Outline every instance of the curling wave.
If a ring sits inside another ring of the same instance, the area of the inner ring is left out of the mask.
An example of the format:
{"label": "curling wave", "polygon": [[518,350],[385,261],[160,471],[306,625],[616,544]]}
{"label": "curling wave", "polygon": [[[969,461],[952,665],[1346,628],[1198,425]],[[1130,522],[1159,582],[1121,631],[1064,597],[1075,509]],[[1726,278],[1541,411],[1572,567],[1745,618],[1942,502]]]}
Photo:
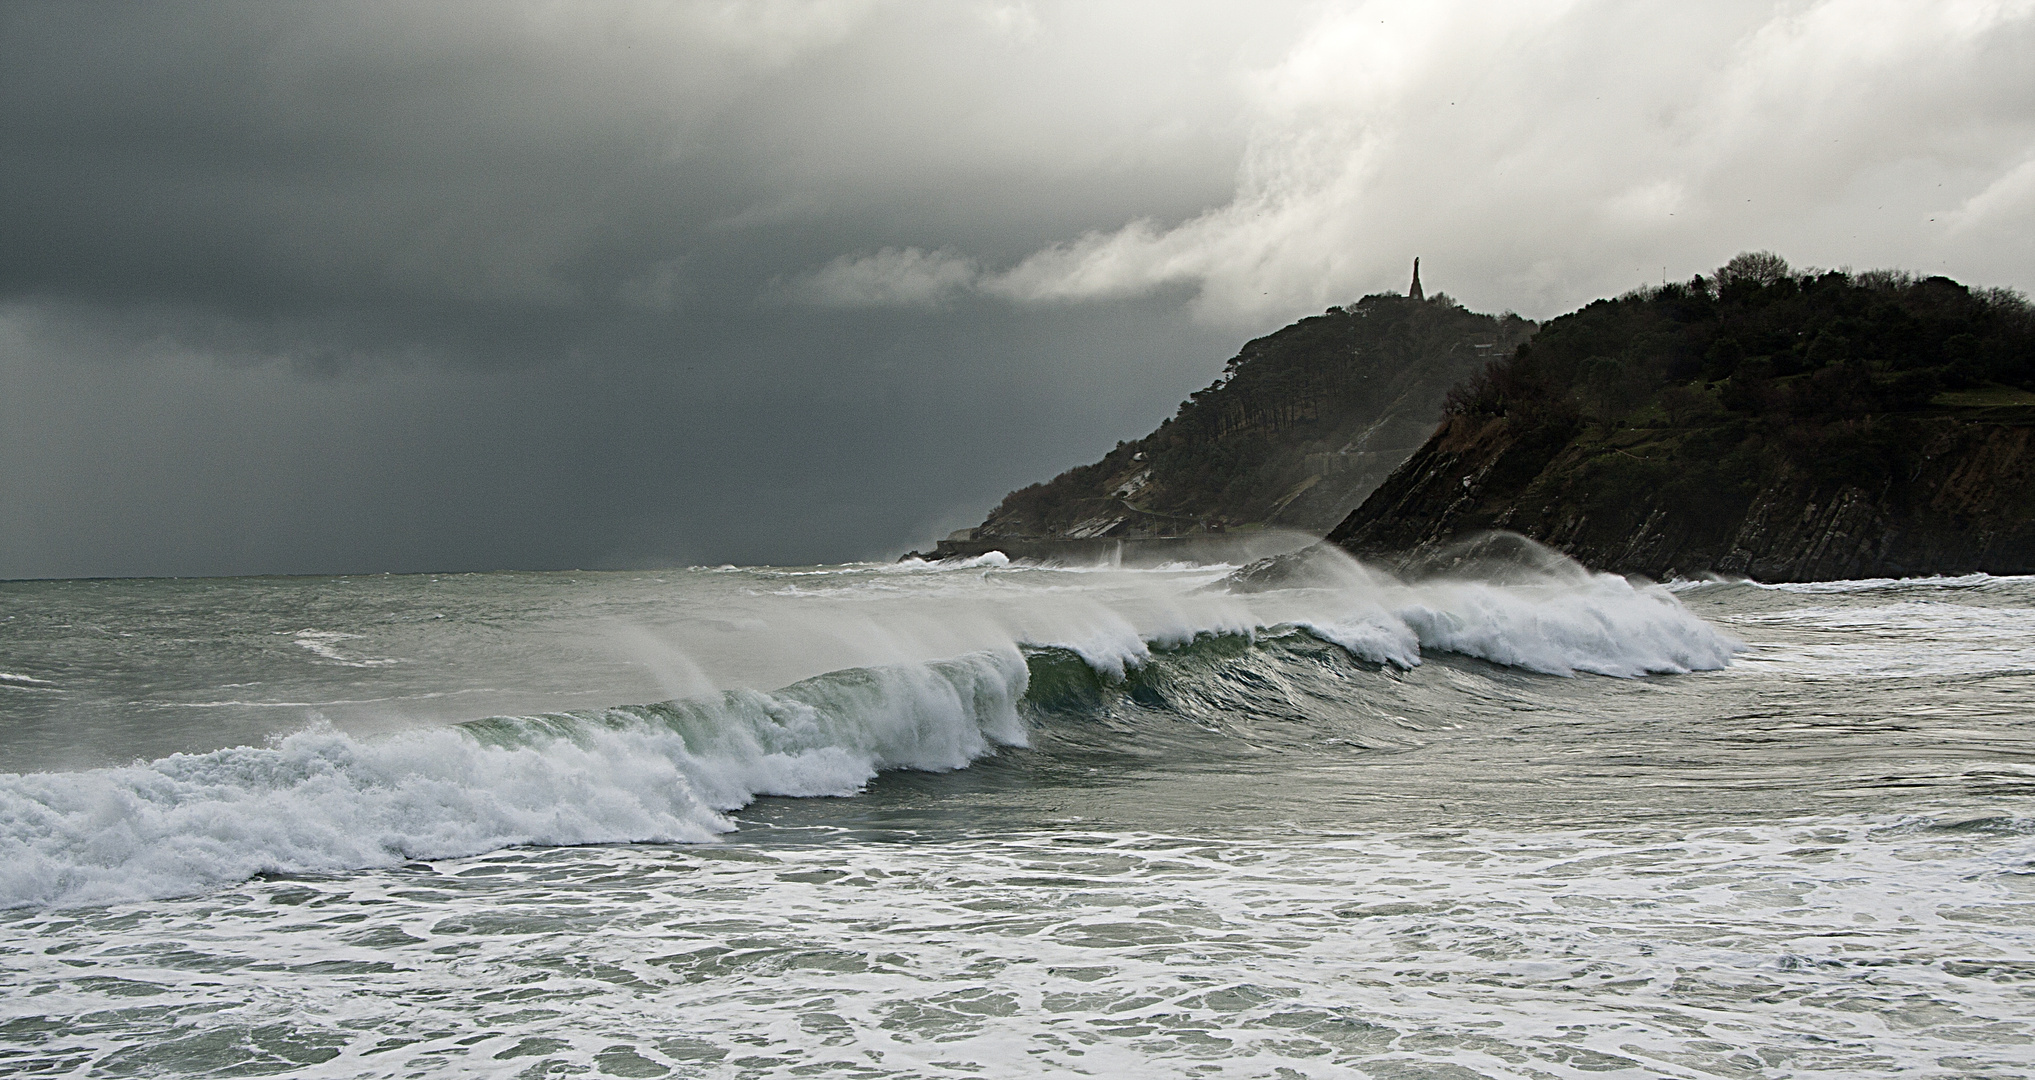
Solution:
{"label": "curling wave", "polygon": [[1312,550],[1287,570],[1312,592],[1335,598],[1334,615],[1295,617],[1287,621],[1366,660],[1406,668],[1418,665],[1423,650],[1470,656],[1500,664],[1565,677],[1587,673],[1625,678],[1723,668],[1745,645],[1687,610],[1669,587],[1589,570],[1563,555],[1516,534],[1489,533],[1442,552],[1435,559],[1448,570],[1408,581],[1380,572],[1327,547]]}
{"label": "curling wave", "polygon": [[475,854],[516,845],[565,845],[627,841],[700,842],[734,828],[723,815],[761,795],[848,795],[885,768],[960,769],[997,746],[1026,742],[1017,707],[1027,685],[1027,666],[1015,649],[926,664],[840,671],[769,693],[736,690],[711,699],[531,718],[499,718],[369,740],[326,729],[298,732],[269,747],[174,755],[146,764],[81,772],[0,776],[0,907],[94,904],[192,893],[269,873],[324,873]]}
{"label": "curling wave", "polygon": [[1472,581],[1434,582],[1391,590],[1370,605],[1331,621],[1300,620],[1295,624],[1363,659],[1405,668],[1419,665],[1422,649],[1467,656],[1564,677],[1584,673],[1623,677],[1723,668],[1744,646],[1687,611],[1669,592],[1659,586],[1637,585],[1614,575],[1595,575],[1570,587],[1498,586]]}
{"label": "curling wave", "polygon": [[[198,892],[266,873],[329,873],[527,845],[705,841],[734,827],[725,815],[762,795],[853,795],[884,769],[958,770],[999,747],[1026,745],[1028,724],[1053,724],[1102,706],[1106,686],[1172,704],[1149,715],[1205,721],[1257,711],[1259,704],[1198,673],[1260,666],[1276,682],[1295,638],[1328,643],[1367,663],[1412,669],[1426,652],[1450,652],[1553,675],[1633,676],[1723,667],[1742,645],[1686,610],[1671,592],[1528,552],[1537,562],[1521,570],[1403,582],[1347,561],[1306,587],[1252,597],[1181,592],[1134,620],[1103,606],[1046,631],[1013,629],[1005,645],[933,662],[845,668],[768,693],[746,690],[600,711],[492,719],[360,739],[325,727],[301,731],[268,745],[171,756],[122,768],[0,776],[0,907],[91,904]],[[1360,682],[1319,686],[1322,700],[1365,693]],[[1303,709],[1298,699],[1272,695],[1265,709]]]}

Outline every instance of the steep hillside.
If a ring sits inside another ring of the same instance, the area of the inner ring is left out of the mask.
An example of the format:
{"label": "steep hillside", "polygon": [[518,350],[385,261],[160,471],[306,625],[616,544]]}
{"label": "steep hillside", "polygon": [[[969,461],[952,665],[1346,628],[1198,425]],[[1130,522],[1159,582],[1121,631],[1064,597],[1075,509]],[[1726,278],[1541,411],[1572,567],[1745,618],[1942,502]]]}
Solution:
{"label": "steep hillside", "polygon": [[1527,339],[1535,325],[1511,315],[1499,317],[1471,313],[1440,294],[1431,300],[1377,295],[1299,322],[1246,345],[1214,382],[1182,403],[1177,415],[1137,442],[1122,443],[1100,461],[1010,494],[979,528],[953,538],[942,550],[1012,539],[1081,540],[1203,535],[1265,525],[1323,532],[1340,520],[1421,443],[1432,429],[1449,387]]}
{"label": "steep hillside", "polygon": [[1494,529],[1522,533],[1599,568],[1659,577],[1717,572],[1781,581],[1968,572],[2035,573],[2035,311],[2017,294],[1895,273],[1796,273],[1771,253],[1737,257],[1715,276],[1599,302],[1552,322],[1529,344],[1452,391],[1444,425],[1328,537],[1362,556],[1414,559],[1434,555],[1459,538]]}

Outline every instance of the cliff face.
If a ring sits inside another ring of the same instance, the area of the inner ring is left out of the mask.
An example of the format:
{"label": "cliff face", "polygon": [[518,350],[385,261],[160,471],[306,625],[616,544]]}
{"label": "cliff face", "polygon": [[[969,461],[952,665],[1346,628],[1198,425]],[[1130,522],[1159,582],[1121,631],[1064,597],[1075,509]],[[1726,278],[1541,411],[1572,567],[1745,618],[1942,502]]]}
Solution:
{"label": "cliff face", "polygon": [[1268,526],[1322,533],[1339,521],[1419,446],[1436,419],[1450,387],[1497,356],[1507,355],[1536,328],[1524,319],[1472,314],[1441,295],[1431,300],[1375,296],[1307,319],[1246,345],[1215,382],[1183,402],[1178,413],[1145,438],[1120,445],[1101,460],[1008,495],[980,527],[952,536],[939,550],[949,555],[1017,541],[1059,543],[1204,536]]}
{"label": "cliff face", "polygon": [[1405,561],[1433,557],[1456,539],[1492,529],[1519,532],[1596,568],[1661,578],[1719,572],[1778,582],[1968,573],[2035,574],[2035,395],[2019,407],[1946,408],[1842,433],[1851,450],[1862,440],[1892,451],[1894,468],[1867,468],[1848,475],[1806,463],[1771,433],[1737,425],[1585,434],[1563,442],[1517,435],[1505,418],[1451,417],[1408,462],[1327,538],[1369,558]]}
{"label": "cliff face", "polygon": [[1969,572],[2035,573],[2035,311],[2018,295],[1897,274],[1796,273],[1765,253],[1736,258],[1717,277],[1599,302],[1549,323],[1534,341],[1451,392],[1447,418],[1422,447],[1327,538],[1359,555],[1415,563],[1446,555],[1453,541],[1492,529],[1524,534],[1597,568],[1661,578],[1716,573],[1780,582]]}

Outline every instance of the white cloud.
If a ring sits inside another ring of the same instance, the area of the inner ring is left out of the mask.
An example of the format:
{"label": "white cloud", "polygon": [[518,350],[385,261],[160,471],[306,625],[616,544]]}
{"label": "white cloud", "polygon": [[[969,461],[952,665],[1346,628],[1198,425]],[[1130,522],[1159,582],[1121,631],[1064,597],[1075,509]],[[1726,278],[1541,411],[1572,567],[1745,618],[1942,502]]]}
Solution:
{"label": "white cloud", "polygon": [[1261,324],[1400,283],[1413,255],[1426,256],[1430,281],[1479,306],[1549,314],[1644,281],[1708,270],[1742,248],[1775,248],[1799,263],[1886,265],[2035,279],[2035,225],[2023,211],[2035,182],[2026,149],[2035,138],[2035,2],[1742,1],[1655,9],[1567,0],[1440,3],[1384,0],[1331,7],[1269,66],[1235,74],[1249,90],[1251,136],[1228,202],[1171,223],[1140,218],[1048,245],[1002,268],[981,268],[950,252],[934,276],[901,252],[828,267],[847,279],[899,283],[842,290],[866,303],[920,302],[970,288],[1019,303],[1107,301],[1183,284],[1196,290],[1195,312],[1210,321]]}
{"label": "white cloud", "polygon": [[1035,41],[1041,33],[1042,23],[1035,8],[1030,3],[993,0],[977,8],[978,17],[996,33],[1017,42],[1028,43]]}
{"label": "white cloud", "polygon": [[976,285],[980,272],[975,261],[948,250],[927,251],[914,247],[900,248],[886,247],[872,254],[838,257],[817,271],[784,287],[792,299],[821,306],[838,308],[935,305],[948,300]]}
{"label": "white cloud", "polygon": [[2016,235],[2026,238],[2035,217],[2035,148],[2031,148],[2030,157],[2003,174],[1983,190],[1966,201],[1955,211],[1943,216],[1951,235],[1958,235],[1981,229],[2016,229]]}
{"label": "white cloud", "polygon": [[[0,246],[0,507],[0,553],[46,544],[36,573],[444,565],[570,565],[620,550],[673,553],[681,531],[729,551],[846,557],[934,505],[984,500],[1148,428],[1244,337],[1375,290],[1401,289],[1416,254],[1426,283],[1480,309],[1550,315],[1645,281],[1709,270],[1744,248],[1774,248],[1797,264],[1899,266],[1989,286],[2035,283],[2035,0],[1259,0],[519,0],[479,6],[330,1],[314,5],[14,6],[0,48],[13,96],[0,166],[9,242]],[[791,319],[747,303],[759,294],[858,314]],[[603,439],[504,441],[503,433],[598,426]],[[840,519],[817,534],[771,516],[784,506]],[[645,484],[679,494],[595,513]],[[1193,297],[1189,320],[1140,294]]]}

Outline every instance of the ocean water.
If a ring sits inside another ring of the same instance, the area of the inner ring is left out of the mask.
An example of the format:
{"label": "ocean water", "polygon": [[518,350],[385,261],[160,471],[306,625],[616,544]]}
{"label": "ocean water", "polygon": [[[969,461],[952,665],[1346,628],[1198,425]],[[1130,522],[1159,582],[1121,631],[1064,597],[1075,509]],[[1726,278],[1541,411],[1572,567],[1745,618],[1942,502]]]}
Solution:
{"label": "ocean water", "polygon": [[1284,588],[1240,592],[1221,566],[1135,570],[968,563],[583,573],[0,583],[0,1074],[29,1076],[1318,1077],[2022,1077],[2035,1070],[2035,579],[1963,578],[1794,585],[1629,582],[1532,552],[1413,582],[1336,560]]}

